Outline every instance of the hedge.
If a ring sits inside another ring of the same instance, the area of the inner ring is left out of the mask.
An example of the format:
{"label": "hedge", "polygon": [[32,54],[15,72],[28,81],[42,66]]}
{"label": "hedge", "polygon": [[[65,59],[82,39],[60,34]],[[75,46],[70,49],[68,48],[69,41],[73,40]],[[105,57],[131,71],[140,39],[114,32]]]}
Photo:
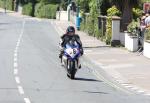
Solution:
{"label": "hedge", "polygon": [[0,0],[0,7],[3,8],[4,8],[4,1]]}
{"label": "hedge", "polygon": [[14,5],[13,0],[5,0],[7,1],[3,0],[0,0],[0,6],[1,8],[5,8],[5,4],[6,5],[6,9],[10,10],[14,10]]}
{"label": "hedge", "polygon": [[90,15],[91,14],[84,14],[82,19],[81,26],[81,30],[87,33],[91,36],[93,36],[99,39],[102,37],[101,29],[100,31],[98,28],[98,20],[97,19],[93,20]]}
{"label": "hedge", "polygon": [[35,11],[34,15],[37,17],[44,18],[55,19],[56,17],[56,13],[58,5],[50,4],[44,5],[40,3],[38,3],[38,5],[37,3],[35,7]]}
{"label": "hedge", "polygon": [[25,4],[23,7],[22,13],[25,15],[33,16],[33,8],[32,3],[27,3],[29,4]]}

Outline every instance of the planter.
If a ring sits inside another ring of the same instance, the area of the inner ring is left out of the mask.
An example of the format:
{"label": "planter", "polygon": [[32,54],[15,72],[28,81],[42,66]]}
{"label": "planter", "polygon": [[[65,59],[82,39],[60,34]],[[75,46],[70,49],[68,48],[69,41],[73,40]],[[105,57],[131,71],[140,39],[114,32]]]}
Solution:
{"label": "planter", "polygon": [[134,52],[138,50],[138,37],[136,36],[134,36],[127,32],[125,32],[125,48],[126,48],[130,51]]}
{"label": "planter", "polygon": [[150,58],[150,41],[144,41],[144,49],[143,53],[145,57]]}

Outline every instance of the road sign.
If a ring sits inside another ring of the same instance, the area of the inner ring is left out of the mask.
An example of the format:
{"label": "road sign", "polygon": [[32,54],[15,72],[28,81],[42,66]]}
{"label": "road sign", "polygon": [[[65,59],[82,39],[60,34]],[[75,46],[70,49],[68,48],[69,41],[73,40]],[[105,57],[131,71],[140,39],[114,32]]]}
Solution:
{"label": "road sign", "polygon": [[143,10],[146,14],[150,9],[150,3],[144,3],[143,6]]}

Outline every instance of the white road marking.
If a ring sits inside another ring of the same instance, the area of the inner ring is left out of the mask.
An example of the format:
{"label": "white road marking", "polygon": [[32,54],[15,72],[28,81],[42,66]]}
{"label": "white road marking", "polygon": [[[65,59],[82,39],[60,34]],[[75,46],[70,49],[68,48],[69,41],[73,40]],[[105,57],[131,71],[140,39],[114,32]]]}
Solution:
{"label": "white road marking", "polygon": [[132,86],[128,85],[129,86],[124,86],[127,88],[132,88]]}
{"label": "white road marking", "polygon": [[18,86],[18,90],[21,95],[25,94],[24,93],[24,90],[22,86]]}
{"label": "white road marking", "polygon": [[89,53],[87,52],[92,52],[92,50],[84,50],[84,52]]}
{"label": "white road marking", "polygon": [[15,51],[18,51],[18,47],[16,45]]}
{"label": "white road marking", "polygon": [[24,98],[25,103],[31,103],[31,102],[29,98]]}
{"label": "white road marking", "polygon": [[150,93],[147,93],[143,95],[150,96]]}
{"label": "white road marking", "polygon": [[98,59],[98,61],[103,62],[116,62],[118,60],[114,59]]}
{"label": "white road marking", "polygon": [[[24,19],[23,24],[19,38],[18,38],[14,52],[14,72],[15,80],[18,86],[17,87],[20,94],[20,95],[24,95],[25,94],[24,91],[23,87],[21,85],[20,77],[16,75],[18,75],[18,60],[17,55],[18,57],[18,51],[20,44],[21,39],[24,32],[25,21]],[[24,98],[25,103],[31,103],[30,99],[28,98]]]}
{"label": "white road marking", "polygon": [[15,50],[14,49],[14,53],[17,53],[19,51]]}
{"label": "white road marking", "polygon": [[16,47],[19,47],[20,43],[17,43]]}
{"label": "white road marking", "polygon": [[17,58],[15,56],[14,61],[15,62],[17,62]]}
{"label": "white road marking", "polygon": [[14,57],[17,57],[17,53],[14,53]]}
{"label": "white road marking", "polygon": [[124,81],[123,80],[119,80],[118,77],[115,77],[115,79],[118,79],[116,81],[122,84],[124,84]]}
{"label": "white road marking", "polygon": [[14,75],[17,75],[18,73],[18,69],[14,69]]}
{"label": "white road marking", "polygon": [[17,68],[18,67],[18,63],[16,62],[14,62],[14,68]]}
{"label": "white road marking", "polygon": [[136,91],[139,93],[144,93],[146,91],[140,90]]}
{"label": "white road marking", "polygon": [[128,84],[124,83],[120,85],[126,86],[130,85]]}
{"label": "white road marking", "polygon": [[114,88],[116,88],[122,91],[128,93],[126,94],[131,94],[131,92],[130,92],[126,90],[125,90],[117,85],[109,81],[102,76],[95,70],[93,70],[93,74],[98,78],[101,80],[102,80]]}
{"label": "white road marking", "polygon": [[20,37],[17,41],[17,43],[20,43],[21,40]]}
{"label": "white road marking", "polygon": [[114,69],[121,68],[134,67],[136,65],[132,64],[128,64],[130,63],[126,64],[114,64],[106,66],[102,66],[102,68],[107,69],[112,68],[110,69],[114,68],[112,69],[116,68]]}
{"label": "white road marking", "polygon": [[17,75],[15,78],[17,84],[20,84],[20,79]]}
{"label": "white road marking", "polygon": [[139,90],[139,88],[137,87],[133,87],[130,89],[135,90]]}

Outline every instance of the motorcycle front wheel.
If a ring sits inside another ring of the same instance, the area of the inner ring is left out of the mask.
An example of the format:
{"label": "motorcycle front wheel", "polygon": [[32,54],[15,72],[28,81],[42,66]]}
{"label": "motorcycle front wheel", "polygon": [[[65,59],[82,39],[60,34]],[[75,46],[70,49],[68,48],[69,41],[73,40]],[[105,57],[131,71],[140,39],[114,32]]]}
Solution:
{"label": "motorcycle front wheel", "polygon": [[75,78],[76,70],[75,65],[75,61],[69,61],[68,64],[68,74],[66,75],[69,75],[71,79],[74,79]]}

